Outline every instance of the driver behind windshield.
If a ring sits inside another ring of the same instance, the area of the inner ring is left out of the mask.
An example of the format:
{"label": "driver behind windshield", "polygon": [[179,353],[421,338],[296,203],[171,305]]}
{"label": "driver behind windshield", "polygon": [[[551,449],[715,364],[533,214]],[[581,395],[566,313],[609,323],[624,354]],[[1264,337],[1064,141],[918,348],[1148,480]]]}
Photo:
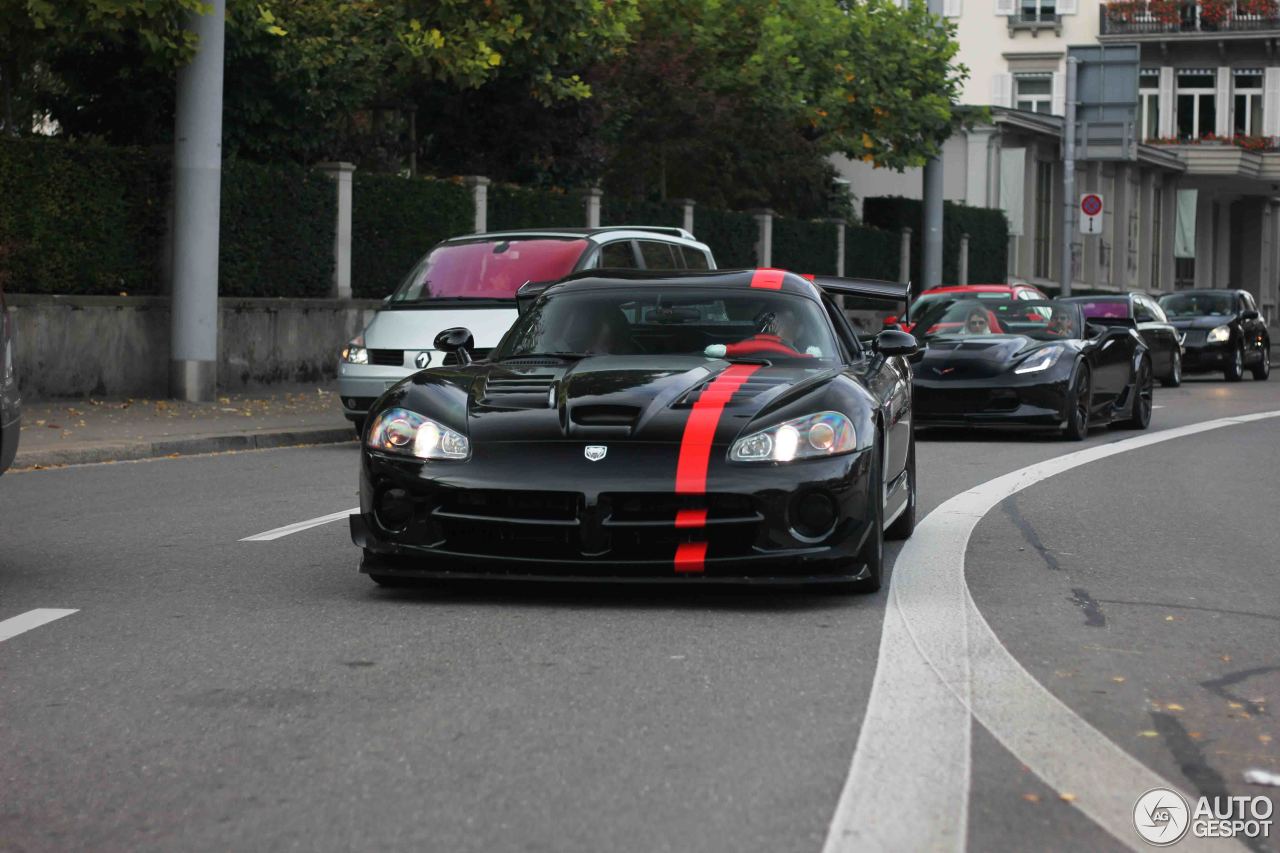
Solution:
{"label": "driver behind windshield", "polygon": [[713,358],[776,354],[794,357],[822,357],[822,350],[812,345],[801,351],[796,341],[803,333],[803,323],[790,306],[781,305],[762,312],[756,319],[758,332],[750,337],[736,342],[710,345],[705,348],[705,355]]}

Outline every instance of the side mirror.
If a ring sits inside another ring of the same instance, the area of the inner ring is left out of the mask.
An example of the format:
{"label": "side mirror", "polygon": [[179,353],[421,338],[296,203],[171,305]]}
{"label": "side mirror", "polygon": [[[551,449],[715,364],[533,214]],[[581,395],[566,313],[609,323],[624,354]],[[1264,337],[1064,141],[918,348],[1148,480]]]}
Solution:
{"label": "side mirror", "polygon": [[474,341],[472,333],[464,327],[453,327],[440,332],[434,339],[434,348],[447,353],[454,353],[460,366],[471,363],[470,349],[474,348]]}
{"label": "side mirror", "polygon": [[1244,320],[1257,320],[1260,316],[1259,311],[1250,309],[1242,312],[1241,317]]}
{"label": "side mirror", "polygon": [[873,344],[874,350],[879,354],[886,357],[900,356],[909,358],[921,350],[915,337],[908,333],[892,329],[886,329],[877,335]]}

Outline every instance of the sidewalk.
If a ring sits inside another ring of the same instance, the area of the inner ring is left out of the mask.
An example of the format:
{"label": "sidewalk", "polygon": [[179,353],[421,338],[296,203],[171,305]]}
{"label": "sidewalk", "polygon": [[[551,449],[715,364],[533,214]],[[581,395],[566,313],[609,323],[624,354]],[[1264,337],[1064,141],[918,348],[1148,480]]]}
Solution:
{"label": "sidewalk", "polygon": [[60,465],[127,460],[250,449],[349,441],[355,438],[352,425],[343,418],[336,392],[314,388],[264,394],[224,394],[211,404],[149,399],[111,400],[88,399],[24,403],[22,431],[14,468],[40,468]]}

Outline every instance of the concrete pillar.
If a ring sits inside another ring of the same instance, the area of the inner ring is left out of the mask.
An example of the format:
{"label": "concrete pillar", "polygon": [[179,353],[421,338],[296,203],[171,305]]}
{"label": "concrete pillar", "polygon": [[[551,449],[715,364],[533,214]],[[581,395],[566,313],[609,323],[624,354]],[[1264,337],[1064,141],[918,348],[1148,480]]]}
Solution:
{"label": "concrete pillar", "polygon": [[757,254],[757,263],[759,267],[766,268],[772,265],[772,229],[774,213],[771,209],[761,209],[753,212],[758,224],[758,238],[756,246]]}
{"label": "concrete pillar", "polygon": [[689,233],[694,233],[694,210],[696,203],[694,199],[687,198],[675,199],[674,202],[681,205],[683,210],[682,228]]}
{"label": "concrete pillar", "polygon": [[223,80],[226,0],[211,0],[207,14],[188,13],[185,24],[197,36],[199,45],[192,60],[177,73],[174,161],[174,274],[171,317],[170,395],[185,401],[212,401],[216,393],[218,345],[218,281]]}
{"label": "concrete pillar", "polygon": [[995,206],[987,200],[990,184],[991,141],[996,133],[995,127],[975,127],[965,132],[966,147],[965,204],[976,207],[986,207]]}
{"label": "concrete pillar", "polygon": [[966,233],[962,233],[960,239],[959,247],[958,270],[958,284],[966,286],[969,282],[969,235]]}
{"label": "concrete pillar", "polygon": [[603,192],[599,186],[594,186],[587,189],[584,193],[584,198],[586,218],[586,227],[593,229],[600,227],[601,217],[601,208]]}
{"label": "concrete pillar", "polygon": [[843,218],[833,218],[826,220],[832,224],[836,231],[836,255],[835,262],[836,276],[841,277],[845,276],[846,227],[847,223]]}
{"label": "concrete pillar", "polygon": [[909,283],[911,270],[911,255],[912,229],[907,226],[902,229],[900,242],[899,279],[899,283]]}
{"label": "concrete pillar", "polygon": [[474,233],[484,233],[487,229],[487,193],[490,182],[487,177],[475,175],[465,177],[465,184],[471,189],[474,209]]}
{"label": "concrete pillar", "polygon": [[1219,200],[1216,206],[1216,220],[1214,234],[1213,270],[1212,287],[1223,288],[1235,285],[1231,281],[1232,222],[1233,198]]}
{"label": "concrete pillar", "polygon": [[352,210],[354,164],[346,162],[329,162],[319,164],[318,168],[335,181],[337,192],[337,210],[334,241],[334,270],[330,297],[349,300],[352,296],[351,273]]}

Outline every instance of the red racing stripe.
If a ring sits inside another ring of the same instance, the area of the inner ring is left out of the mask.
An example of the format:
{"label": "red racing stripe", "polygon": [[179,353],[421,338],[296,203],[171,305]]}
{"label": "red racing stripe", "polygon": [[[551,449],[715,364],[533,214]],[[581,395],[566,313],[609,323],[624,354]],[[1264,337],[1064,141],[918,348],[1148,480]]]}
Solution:
{"label": "red racing stripe", "polygon": [[[677,465],[676,490],[678,494],[701,495],[706,493],[708,465],[716,430],[725,406],[733,395],[761,365],[734,364],[715,377],[703,391],[691,409],[682,438]],[[674,568],[677,573],[700,573],[704,570],[707,542],[679,543],[674,560]],[[675,529],[700,529],[705,527],[707,512],[706,508],[678,510],[675,521]]]}
{"label": "red racing stripe", "polygon": [[750,284],[752,288],[776,290],[780,290],[787,271],[779,269],[763,268],[754,271]]}

